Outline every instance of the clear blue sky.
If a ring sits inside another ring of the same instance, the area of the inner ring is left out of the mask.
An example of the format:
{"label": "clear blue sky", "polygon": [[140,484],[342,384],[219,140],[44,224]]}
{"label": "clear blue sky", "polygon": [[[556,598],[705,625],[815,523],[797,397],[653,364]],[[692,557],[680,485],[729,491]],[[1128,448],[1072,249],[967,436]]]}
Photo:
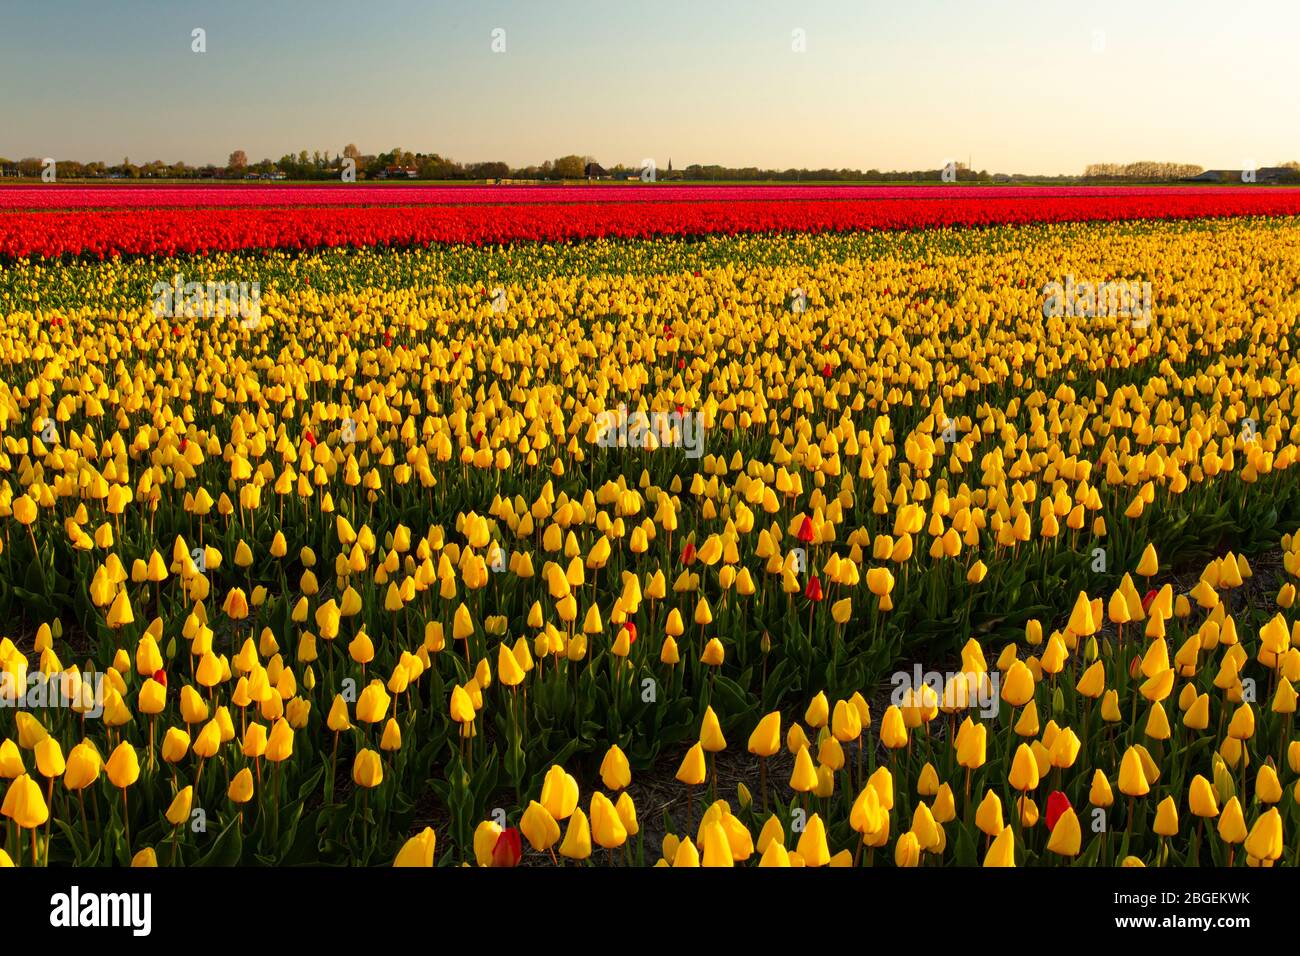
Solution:
{"label": "clear blue sky", "polygon": [[[518,166],[576,151],[604,162],[709,163],[774,167],[936,168],[949,158],[1007,172],[1077,172],[1092,161],[1170,160],[1233,168],[1300,158],[1300,3],[1295,0],[1105,0],[1085,4],[1063,0],[601,0],[216,0],[200,3],[183,0],[0,0],[0,156],[221,162],[238,147],[253,161],[305,148],[337,152],[349,141],[371,154],[396,146],[471,161],[500,159]],[[191,53],[191,30],[207,31],[207,53]],[[506,52],[491,50],[494,28],[505,30]],[[804,30],[806,52],[793,51],[795,29]]]}

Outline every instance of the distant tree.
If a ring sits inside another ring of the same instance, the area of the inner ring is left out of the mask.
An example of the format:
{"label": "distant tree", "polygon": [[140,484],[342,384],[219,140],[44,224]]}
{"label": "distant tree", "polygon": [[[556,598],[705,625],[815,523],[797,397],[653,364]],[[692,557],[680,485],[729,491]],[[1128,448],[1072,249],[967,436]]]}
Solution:
{"label": "distant tree", "polygon": [[247,156],[244,150],[235,150],[229,155],[227,168],[233,172],[241,173],[248,164]]}
{"label": "distant tree", "polygon": [[1164,181],[1191,178],[1201,174],[1204,170],[1199,165],[1149,161],[1140,161],[1126,164],[1106,163],[1094,163],[1086,166],[1083,175],[1084,179],[1096,180]]}
{"label": "distant tree", "polygon": [[471,179],[500,179],[509,177],[510,171],[508,165],[503,162],[482,162],[471,165],[468,170]]}
{"label": "distant tree", "polygon": [[574,155],[568,155],[556,159],[551,165],[550,179],[579,179],[583,178],[586,165],[593,160],[589,157]]}
{"label": "distant tree", "polygon": [[443,180],[462,179],[465,175],[463,168],[458,164],[435,153],[421,156],[416,160],[417,174],[421,179]]}

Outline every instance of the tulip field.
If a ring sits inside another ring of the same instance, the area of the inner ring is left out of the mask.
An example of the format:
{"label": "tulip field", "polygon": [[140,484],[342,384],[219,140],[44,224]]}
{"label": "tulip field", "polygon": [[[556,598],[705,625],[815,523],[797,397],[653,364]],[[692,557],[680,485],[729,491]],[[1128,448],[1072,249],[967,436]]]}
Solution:
{"label": "tulip field", "polygon": [[[1284,189],[1076,189],[817,187],[20,187],[0,190],[0,859],[3,866],[1032,866],[1267,867],[1300,865],[1300,606],[1300,192]],[[1150,300],[1140,311],[1105,307],[1116,282]]]}

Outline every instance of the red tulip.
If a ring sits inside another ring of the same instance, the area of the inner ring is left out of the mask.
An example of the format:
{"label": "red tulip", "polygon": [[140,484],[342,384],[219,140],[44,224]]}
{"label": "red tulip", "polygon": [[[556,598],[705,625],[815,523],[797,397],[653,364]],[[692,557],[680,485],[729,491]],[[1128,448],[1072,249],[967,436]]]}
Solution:
{"label": "red tulip", "polygon": [[1072,806],[1066,794],[1059,790],[1051,793],[1048,798],[1046,806],[1045,819],[1049,831],[1053,829],[1061,815]]}
{"label": "red tulip", "polygon": [[167,678],[165,670],[159,669],[152,675],[152,679],[164,687],[167,687]]}
{"label": "red tulip", "polygon": [[636,625],[632,622],[625,622],[622,629],[627,632],[629,637],[629,644],[634,644],[637,638],[637,630]]}
{"label": "red tulip", "polygon": [[492,853],[492,867],[515,867],[519,862],[522,855],[522,848],[520,834],[518,828],[510,827],[502,831],[494,845]]}
{"label": "red tulip", "polygon": [[805,596],[815,602],[820,602],[824,597],[822,588],[818,575],[812,575],[805,590]]}
{"label": "red tulip", "polygon": [[693,542],[688,542],[682,552],[681,559],[683,564],[689,566],[694,562],[696,554],[696,549]]}
{"label": "red tulip", "polygon": [[810,517],[805,516],[798,532],[798,540],[803,543],[811,543],[814,539],[814,529]]}
{"label": "red tulip", "polygon": [[823,367],[822,372],[823,377],[829,378],[832,373],[832,368],[830,363],[826,363]]}
{"label": "red tulip", "polygon": [[314,449],[317,445],[317,440],[312,431],[310,429],[305,432],[304,436],[309,445]]}
{"label": "red tulip", "polygon": [[[1198,218],[1216,216],[1300,214],[1300,195],[1292,191],[1231,191],[1167,188],[1135,189],[1118,196],[1083,188],[1066,195],[1037,187],[997,188],[997,198],[962,187],[891,187],[857,186],[799,187],[798,202],[790,202],[792,187],[655,187],[651,203],[644,192],[622,190],[598,194],[598,200],[574,205],[561,187],[534,189],[507,203],[490,187],[417,187],[394,199],[391,190],[354,186],[330,199],[308,188],[278,187],[271,202],[263,193],[233,200],[228,189],[200,187],[159,201],[153,189],[104,200],[98,188],[48,185],[38,191],[0,195],[0,255],[7,258],[87,253],[100,258],[137,254],[171,255],[262,248],[310,249],[343,246],[405,246],[456,243],[492,245],[519,239],[561,242],[595,237],[624,238],[720,233],[809,232],[968,226],[1008,223]],[[934,302],[933,289],[920,289],[913,298]]]}
{"label": "red tulip", "polygon": [[1155,589],[1150,589],[1143,598],[1142,603],[1144,612],[1148,610],[1153,600],[1157,597],[1158,591]]}

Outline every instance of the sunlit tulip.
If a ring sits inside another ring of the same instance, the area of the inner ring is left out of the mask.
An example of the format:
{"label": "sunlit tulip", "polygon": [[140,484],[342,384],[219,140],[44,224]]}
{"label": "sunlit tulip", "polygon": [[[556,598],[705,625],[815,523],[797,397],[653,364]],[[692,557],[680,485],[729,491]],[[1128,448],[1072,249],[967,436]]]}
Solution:
{"label": "sunlit tulip", "polygon": [[427,827],[418,834],[408,839],[399,851],[394,861],[393,867],[432,867],[435,861],[436,841],[436,836],[432,828]]}
{"label": "sunlit tulip", "polygon": [[598,770],[605,788],[614,791],[618,791],[628,786],[631,781],[630,767],[627,759],[623,752],[617,745],[613,745],[607,751]]}
{"label": "sunlit tulip", "polygon": [[535,850],[542,851],[549,850],[560,837],[560,828],[554,817],[538,802],[531,800],[520,821],[520,830]]}

